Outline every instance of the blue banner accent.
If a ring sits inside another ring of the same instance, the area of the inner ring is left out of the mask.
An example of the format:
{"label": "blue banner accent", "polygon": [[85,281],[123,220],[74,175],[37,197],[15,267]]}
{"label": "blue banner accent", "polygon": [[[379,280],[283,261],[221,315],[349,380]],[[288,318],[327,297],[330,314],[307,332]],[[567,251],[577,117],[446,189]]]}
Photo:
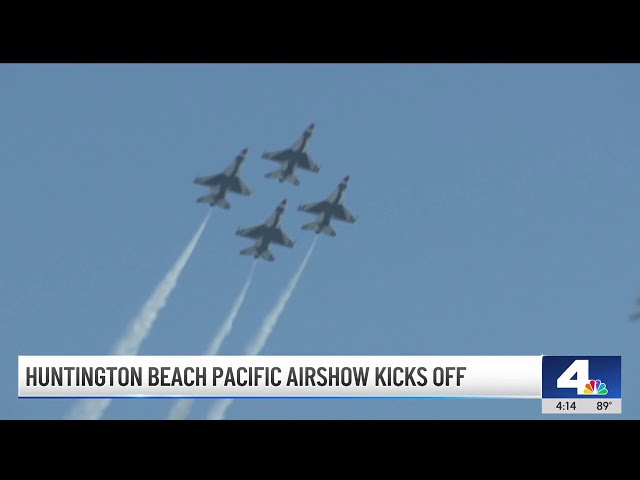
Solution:
{"label": "blue banner accent", "polygon": [[592,398],[596,399],[621,398],[621,356],[543,356],[542,365],[542,398]]}

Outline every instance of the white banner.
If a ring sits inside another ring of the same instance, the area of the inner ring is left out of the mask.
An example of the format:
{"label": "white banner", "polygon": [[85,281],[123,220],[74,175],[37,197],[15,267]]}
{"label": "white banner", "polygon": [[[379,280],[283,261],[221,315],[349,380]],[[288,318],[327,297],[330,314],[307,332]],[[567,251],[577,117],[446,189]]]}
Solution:
{"label": "white banner", "polygon": [[18,397],[225,397],[229,398],[252,397],[486,397],[541,398],[542,356],[18,356]]}

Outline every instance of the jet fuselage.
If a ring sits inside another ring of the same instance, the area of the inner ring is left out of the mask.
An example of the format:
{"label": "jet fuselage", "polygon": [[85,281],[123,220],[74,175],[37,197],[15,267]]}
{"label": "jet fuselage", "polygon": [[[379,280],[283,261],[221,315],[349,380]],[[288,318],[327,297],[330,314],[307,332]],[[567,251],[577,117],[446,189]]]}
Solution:
{"label": "jet fuselage", "polygon": [[268,250],[270,244],[281,224],[282,216],[284,212],[284,208],[278,207],[275,213],[275,217],[272,224],[269,222],[265,223],[266,228],[264,232],[261,237],[256,240],[255,246],[257,249],[254,255],[254,258],[258,258],[264,251]]}
{"label": "jet fuselage", "polygon": [[331,202],[326,202],[326,209],[320,215],[320,220],[318,223],[318,228],[316,229],[316,233],[319,233],[324,227],[329,225],[333,216],[334,216],[338,206],[342,203],[346,186],[340,186],[337,193],[335,200]]}
{"label": "jet fuselage", "polygon": [[291,175],[292,175],[295,169],[297,162],[296,158],[295,157],[290,159],[286,161],[286,167],[283,169],[279,179],[280,183],[281,183],[287,178]]}
{"label": "jet fuselage", "polygon": [[311,133],[305,132],[302,136],[301,144],[300,145],[299,149],[295,150],[291,150],[294,152],[300,154],[306,152],[307,146],[309,141],[311,137]]}

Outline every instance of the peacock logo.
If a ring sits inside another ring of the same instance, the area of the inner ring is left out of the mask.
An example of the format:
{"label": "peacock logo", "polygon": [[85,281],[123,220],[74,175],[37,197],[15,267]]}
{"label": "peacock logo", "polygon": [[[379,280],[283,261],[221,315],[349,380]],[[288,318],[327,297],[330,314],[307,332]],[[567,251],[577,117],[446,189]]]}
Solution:
{"label": "peacock logo", "polygon": [[605,384],[599,380],[589,380],[589,382],[585,385],[584,394],[591,395],[607,395],[608,391]]}

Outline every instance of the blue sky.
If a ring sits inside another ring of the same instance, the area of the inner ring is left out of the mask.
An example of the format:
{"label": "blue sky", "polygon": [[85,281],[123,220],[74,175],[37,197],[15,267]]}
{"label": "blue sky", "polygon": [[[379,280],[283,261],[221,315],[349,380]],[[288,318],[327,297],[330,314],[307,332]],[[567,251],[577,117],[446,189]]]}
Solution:
{"label": "blue sky", "polygon": [[[291,201],[282,225],[297,242],[293,250],[274,246],[275,262],[258,264],[254,282],[221,354],[241,354],[311,244],[314,234],[299,228],[313,217],[290,207],[325,198],[345,175],[352,175],[344,204],[359,218],[355,225],[335,222],[337,237],[321,237],[299,285],[262,353],[273,355],[623,355],[623,414],[615,418],[639,418],[640,324],[628,321],[640,289],[640,222],[635,206],[640,205],[640,66],[563,64],[335,65],[82,64],[0,65],[0,247],[0,419],[62,419],[73,399],[17,399],[17,355],[107,354],[192,236],[209,208],[194,201],[207,190],[192,183],[194,176],[221,172],[244,147],[250,148],[241,176],[255,190],[251,198],[230,195],[231,210],[216,209],[192,258],[140,352],[149,355],[191,355],[203,353],[241,287],[253,260],[237,253],[251,241],[233,235],[237,228],[262,223],[285,196]],[[418,399],[316,400],[237,400],[228,411],[227,419],[302,419],[559,418],[540,415],[540,400]],[[309,150],[322,169],[318,174],[300,171],[298,187],[263,178],[278,166],[259,157],[263,151],[288,147],[312,121],[317,125]],[[117,399],[108,408],[104,419],[166,418],[172,399]],[[212,401],[199,399],[191,418],[203,418]]]}

